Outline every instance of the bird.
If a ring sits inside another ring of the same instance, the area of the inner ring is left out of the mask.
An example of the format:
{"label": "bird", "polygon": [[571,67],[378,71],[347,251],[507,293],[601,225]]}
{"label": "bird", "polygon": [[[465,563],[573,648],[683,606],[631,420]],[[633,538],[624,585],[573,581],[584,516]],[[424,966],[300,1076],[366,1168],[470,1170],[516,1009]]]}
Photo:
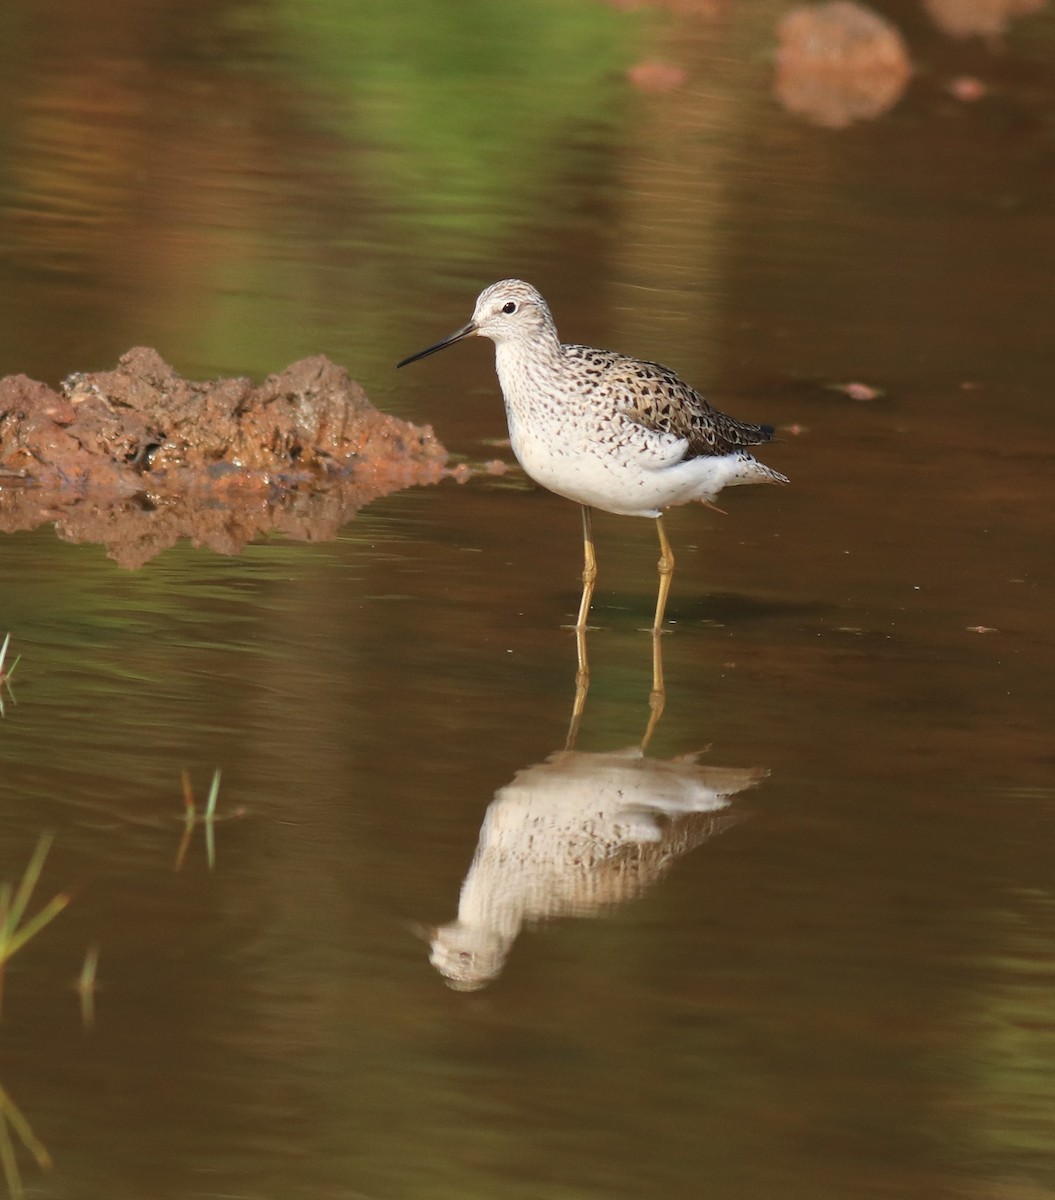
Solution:
{"label": "bird", "polygon": [[585,632],[598,571],[592,529],[592,510],[655,519],[660,546],[659,581],[652,633],[661,632],[674,568],[674,555],[663,525],[664,509],[697,500],[711,507],[723,487],[752,483],[787,484],[787,477],[755,459],[747,448],[771,440],[774,427],[743,422],[719,411],[672,370],[660,364],[586,346],[561,343],[549,306],[534,285],[513,277],[491,284],[478,295],[471,321],[438,342],[399,361],[398,369],[475,335],[490,338],[495,345],[496,369],[504,401],[513,453],[528,476],[543,487],[581,505],[584,550],[583,587],[575,631]]}

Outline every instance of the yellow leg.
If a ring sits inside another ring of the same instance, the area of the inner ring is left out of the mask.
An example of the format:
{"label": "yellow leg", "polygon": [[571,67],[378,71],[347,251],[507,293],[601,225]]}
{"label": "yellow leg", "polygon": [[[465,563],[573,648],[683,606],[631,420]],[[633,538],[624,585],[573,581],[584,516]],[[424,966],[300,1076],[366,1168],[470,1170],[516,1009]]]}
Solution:
{"label": "yellow leg", "polygon": [[654,633],[659,633],[662,627],[667,599],[670,589],[675,562],[673,552],[664,530],[662,516],[656,518],[656,524],[660,545],[661,552],[658,564],[659,582],[656,610],[652,629]]}
{"label": "yellow leg", "polygon": [[592,515],[590,507],[583,505],[581,509],[582,515],[584,553],[584,564],[582,578],[582,593],[578,615],[574,630],[576,637],[577,663],[573,709],[566,740],[565,749],[572,749],[576,740],[589,686],[589,668],[586,643],[587,623],[597,572],[592,530]]}
{"label": "yellow leg", "polygon": [[650,716],[641,744],[642,751],[646,750],[665,705],[665,687],[663,673],[662,650],[662,631],[656,629],[652,631],[653,653],[653,675],[652,688],[649,698]]}
{"label": "yellow leg", "polygon": [[589,686],[589,670],[585,629],[575,628],[577,651],[577,670],[575,680],[575,694],[572,712],[564,749],[570,750],[574,748],[584,709]]}
{"label": "yellow leg", "polygon": [[[584,564],[582,578],[583,588],[578,616],[575,628],[577,632],[586,630],[588,616],[597,575],[597,570],[592,531],[592,515],[590,507],[582,505],[582,514],[584,550]],[[580,653],[580,670],[582,665],[583,657]]]}

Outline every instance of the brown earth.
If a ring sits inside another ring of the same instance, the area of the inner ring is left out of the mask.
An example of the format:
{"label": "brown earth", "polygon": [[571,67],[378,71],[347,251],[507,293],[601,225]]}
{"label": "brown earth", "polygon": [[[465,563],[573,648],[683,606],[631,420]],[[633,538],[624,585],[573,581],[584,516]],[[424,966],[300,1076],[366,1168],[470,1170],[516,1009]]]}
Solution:
{"label": "brown earth", "polygon": [[447,453],[431,431],[379,412],[348,373],[322,356],[301,360],[257,386],[241,377],[202,383],[184,380],[151,348],[136,348],[123,355],[114,371],[69,376],[59,393],[22,375],[0,379],[0,529],[10,532],[52,522],[66,540],[102,542],[118,564],[134,568],[182,538],[230,555],[266,531],[304,540],[329,540],[368,501],[407,486],[437,482],[446,475]]}
{"label": "brown earth", "polygon": [[841,128],[859,120],[875,118],[893,107],[903,94],[913,74],[907,48],[896,26],[870,9],[851,0],[834,0],[830,3],[803,6],[788,13],[778,25],[779,45],[776,58],[775,94],[787,109],[828,128]]}

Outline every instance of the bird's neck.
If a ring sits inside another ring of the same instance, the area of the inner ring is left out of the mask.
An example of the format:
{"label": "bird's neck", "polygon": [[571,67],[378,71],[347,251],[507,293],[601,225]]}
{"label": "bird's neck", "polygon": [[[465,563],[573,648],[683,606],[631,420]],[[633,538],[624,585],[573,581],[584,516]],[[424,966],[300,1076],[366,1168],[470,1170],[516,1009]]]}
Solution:
{"label": "bird's neck", "polygon": [[538,393],[540,386],[544,387],[544,380],[559,371],[562,347],[554,331],[544,330],[529,341],[521,340],[512,340],[496,343],[496,370],[507,403],[519,407],[519,402],[529,402],[531,396]]}

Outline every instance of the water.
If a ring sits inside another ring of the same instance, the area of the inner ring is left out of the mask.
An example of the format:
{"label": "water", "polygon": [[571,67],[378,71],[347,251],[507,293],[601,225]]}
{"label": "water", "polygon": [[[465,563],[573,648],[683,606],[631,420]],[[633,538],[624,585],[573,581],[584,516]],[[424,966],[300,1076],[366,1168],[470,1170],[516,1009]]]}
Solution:
{"label": "water", "polygon": [[[429,964],[421,927],[449,922],[495,792],[563,746],[574,692],[579,519],[574,507],[510,475],[398,494],[372,504],[331,544],[264,542],[231,559],[181,545],[132,573],[48,530],[5,536],[0,552],[0,624],[22,656],[0,726],[0,878],[17,879],[42,830],[56,836],[33,907],[70,888],[71,905],[11,962],[4,977],[0,1083],[55,1161],[46,1173],[19,1147],[27,1194],[48,1197],[594,1198],[600,1197],[1047,1198],[1055,1192],[1052,836],[1055,830],[1050,452],[1052,15],[1022,22],[1002,54],[947,43],[906,15],[920,77],[885,121],[838,134],[811,129],[774,108],[764,61],[775,3],[706,23],[582,2],[495,10],[488,5],[227,5],[168,16],[140,5],[11,7],[5,23],[0,368],[57,382],[71,370],[109,367],[133,342],[152,344],[186,376],[268,372],[319,350],[348,365],[380,407],[434,426],[451,450],[475,462],[507,453],[489,345],[470,343],[396,374],[393,362],[467,320],[480,286],[513,273],[541,287],[566,338],[667,361],[734,415],[782,427],[767,461],[793,478],[789,489],[739,489],[719,513],[678,509],[667,520],[678,561],[663,644],[668,704],[648,751],[657,762],[707,748],[702,765],[769,772],[729,805],[737,820],[677,860],[634,901],[523,930],[490,987],[455,993]],[[577,748],[598,755],[634,745],[647,723],[656,548],[651,522],[598,516],[592,681]],[[202,803],[215,768],[223,769],[212,872],[199,826],[178,872],[184,767]],[[684,90],[647,97],[625,87],[624,68],[653,55],[689,69]],[[100,948],[94,1022],[87,1029],[74,985],[89,946]],[[991,95],[967,106],[942,90],[955,74],[980,75]],[[866,402],[825,386],[860,381],[884,391]]]}

